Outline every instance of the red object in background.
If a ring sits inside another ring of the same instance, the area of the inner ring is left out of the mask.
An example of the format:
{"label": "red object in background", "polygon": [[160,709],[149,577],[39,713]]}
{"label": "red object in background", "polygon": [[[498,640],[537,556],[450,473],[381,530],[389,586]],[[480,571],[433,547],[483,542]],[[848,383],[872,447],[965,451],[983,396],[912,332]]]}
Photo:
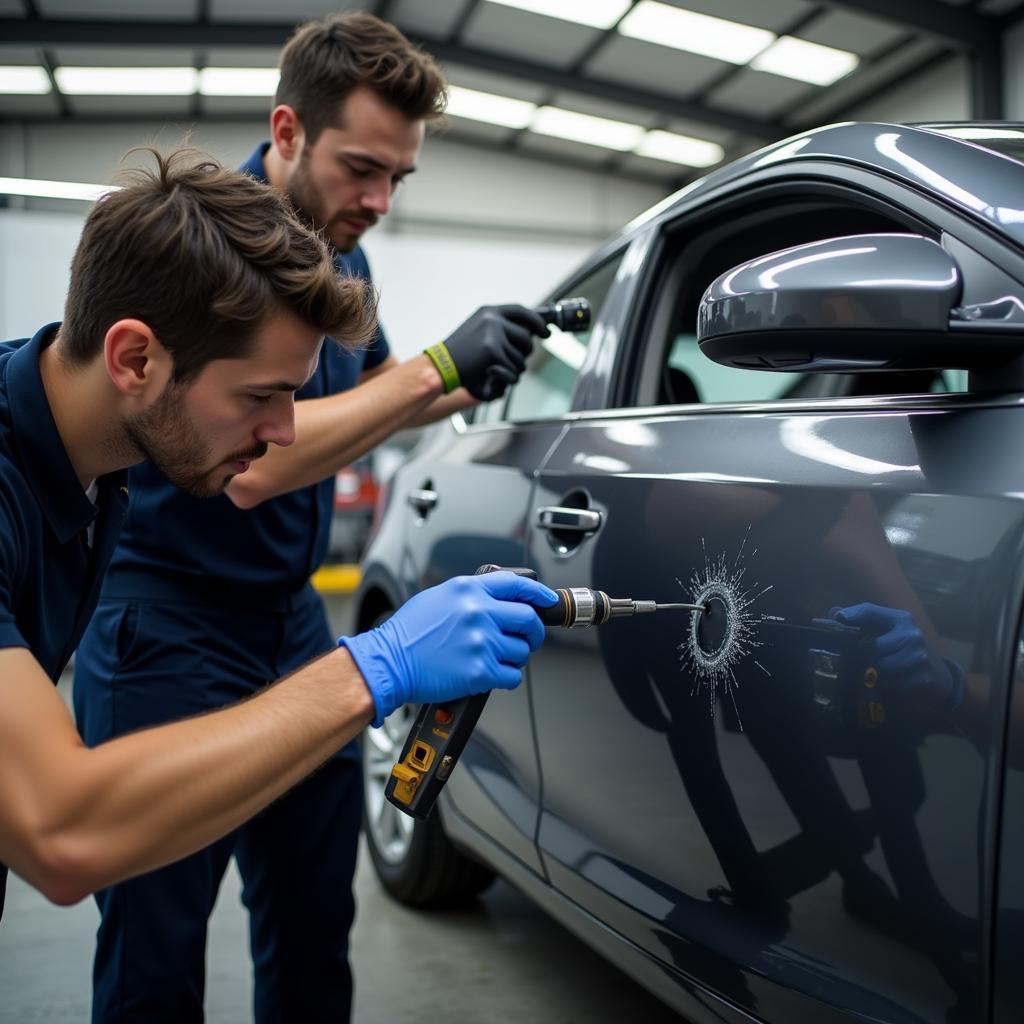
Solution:
{"label": "red object in background", "polygon": [[378,497],[378,486],[369,464],[356,463],[339,471],[336,475],[336,481],[334,507],[336,511],[342,512],[365,509],[372,511]]}

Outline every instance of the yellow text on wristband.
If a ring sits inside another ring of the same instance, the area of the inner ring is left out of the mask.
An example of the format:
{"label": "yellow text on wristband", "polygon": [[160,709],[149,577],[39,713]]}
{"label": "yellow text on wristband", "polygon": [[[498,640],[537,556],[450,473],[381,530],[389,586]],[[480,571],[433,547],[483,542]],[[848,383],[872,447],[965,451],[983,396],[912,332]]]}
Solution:
{"label": "yellow text on wristband", "polygon": [[444,386],[444,393],[449,393],[459,387],[461,383],[458,371],[446,346],[442,341],[424,350],[426,355],[431,359],[441,378]]}

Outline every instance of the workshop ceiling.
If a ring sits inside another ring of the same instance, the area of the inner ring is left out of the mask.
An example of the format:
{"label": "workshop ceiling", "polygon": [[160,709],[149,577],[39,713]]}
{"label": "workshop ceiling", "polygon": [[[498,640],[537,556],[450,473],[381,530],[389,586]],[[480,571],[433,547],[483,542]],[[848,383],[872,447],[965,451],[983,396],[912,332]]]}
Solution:
{"label": "workshop ceiling", "polygon": [[[846,111],[961,51],[972,60],[972,103],[977,117],[997,115],[1000,38],[1006,27],[1024,13],[1024,0],[451,0],[311,0],[0,0],[0,121],[230,120],[266,118],[273,86],[266,70],[256,86],[217,86],[205,69],[273,69],[280,46],[296,22],[331,11],[364,8],[389,19],[440,59],[454,88],[447,134],[461,141],[656,180],[683,182],[703,169],[806,127],[842,118]],[[124,85],[90,87],[75,81],[78,67],[166,69],[169,94],[146,95],[141,76]],[[492,96],[514,101],[495,115]],[[601,120],[572,119],[571,113]]]}

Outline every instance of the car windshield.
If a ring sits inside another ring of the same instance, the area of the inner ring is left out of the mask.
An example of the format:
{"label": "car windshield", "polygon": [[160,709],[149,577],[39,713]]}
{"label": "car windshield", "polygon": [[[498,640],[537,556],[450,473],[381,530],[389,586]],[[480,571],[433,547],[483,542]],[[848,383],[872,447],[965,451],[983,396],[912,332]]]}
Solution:
{"label": "car windshield", "polygon": [[1024,128],[955,125],[941,127],[935,127],[930,130],[966,140],[1018,161],[1024,164]]}

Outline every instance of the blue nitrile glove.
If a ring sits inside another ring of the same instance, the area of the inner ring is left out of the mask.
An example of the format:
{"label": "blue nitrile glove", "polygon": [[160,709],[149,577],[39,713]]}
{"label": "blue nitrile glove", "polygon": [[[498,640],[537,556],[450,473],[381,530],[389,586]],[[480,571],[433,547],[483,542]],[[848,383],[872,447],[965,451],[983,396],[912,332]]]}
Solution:
{"label": "blue nitrile glove", "polygon": [[501,396],[509,385],[516,381],[525,368],[526,360],[532,350],[533,336],[548,337],[550,332],[543,319],[535,311],[520,305],[482,306],[462,324],[444,341],[426,348],[425,352],[434,364],[443,381],[445,394],[462,385],[479,401],[490,401]]}
{"label": "blue nitrile glove", "polygon": [[495,572],[481,575],[456,577],[416,595],[380,626],[368,632],[339,639],[338,644],[348,648],[373,697],[376,710],[373,726],[379,727],[391,712],[406,703],[442,703],[495,688],[510,689],[518,685],[530,652],[540,647],[546,632],[533,606],[546,607],[558,602],[554,592],[538,582],[507,572]]}
{"label": "blue nitrile glove", "polygon": [[922,699],[937,710],[951,711],[959,707],[964,695],[964,672],[954,661],[942,658],[930,650],[922,632],[909,612],[868,603],[833,609],[830,614],[841,624],[858,627],[871,636],[870,652],[882,683],[893,692],[912,698]]}

